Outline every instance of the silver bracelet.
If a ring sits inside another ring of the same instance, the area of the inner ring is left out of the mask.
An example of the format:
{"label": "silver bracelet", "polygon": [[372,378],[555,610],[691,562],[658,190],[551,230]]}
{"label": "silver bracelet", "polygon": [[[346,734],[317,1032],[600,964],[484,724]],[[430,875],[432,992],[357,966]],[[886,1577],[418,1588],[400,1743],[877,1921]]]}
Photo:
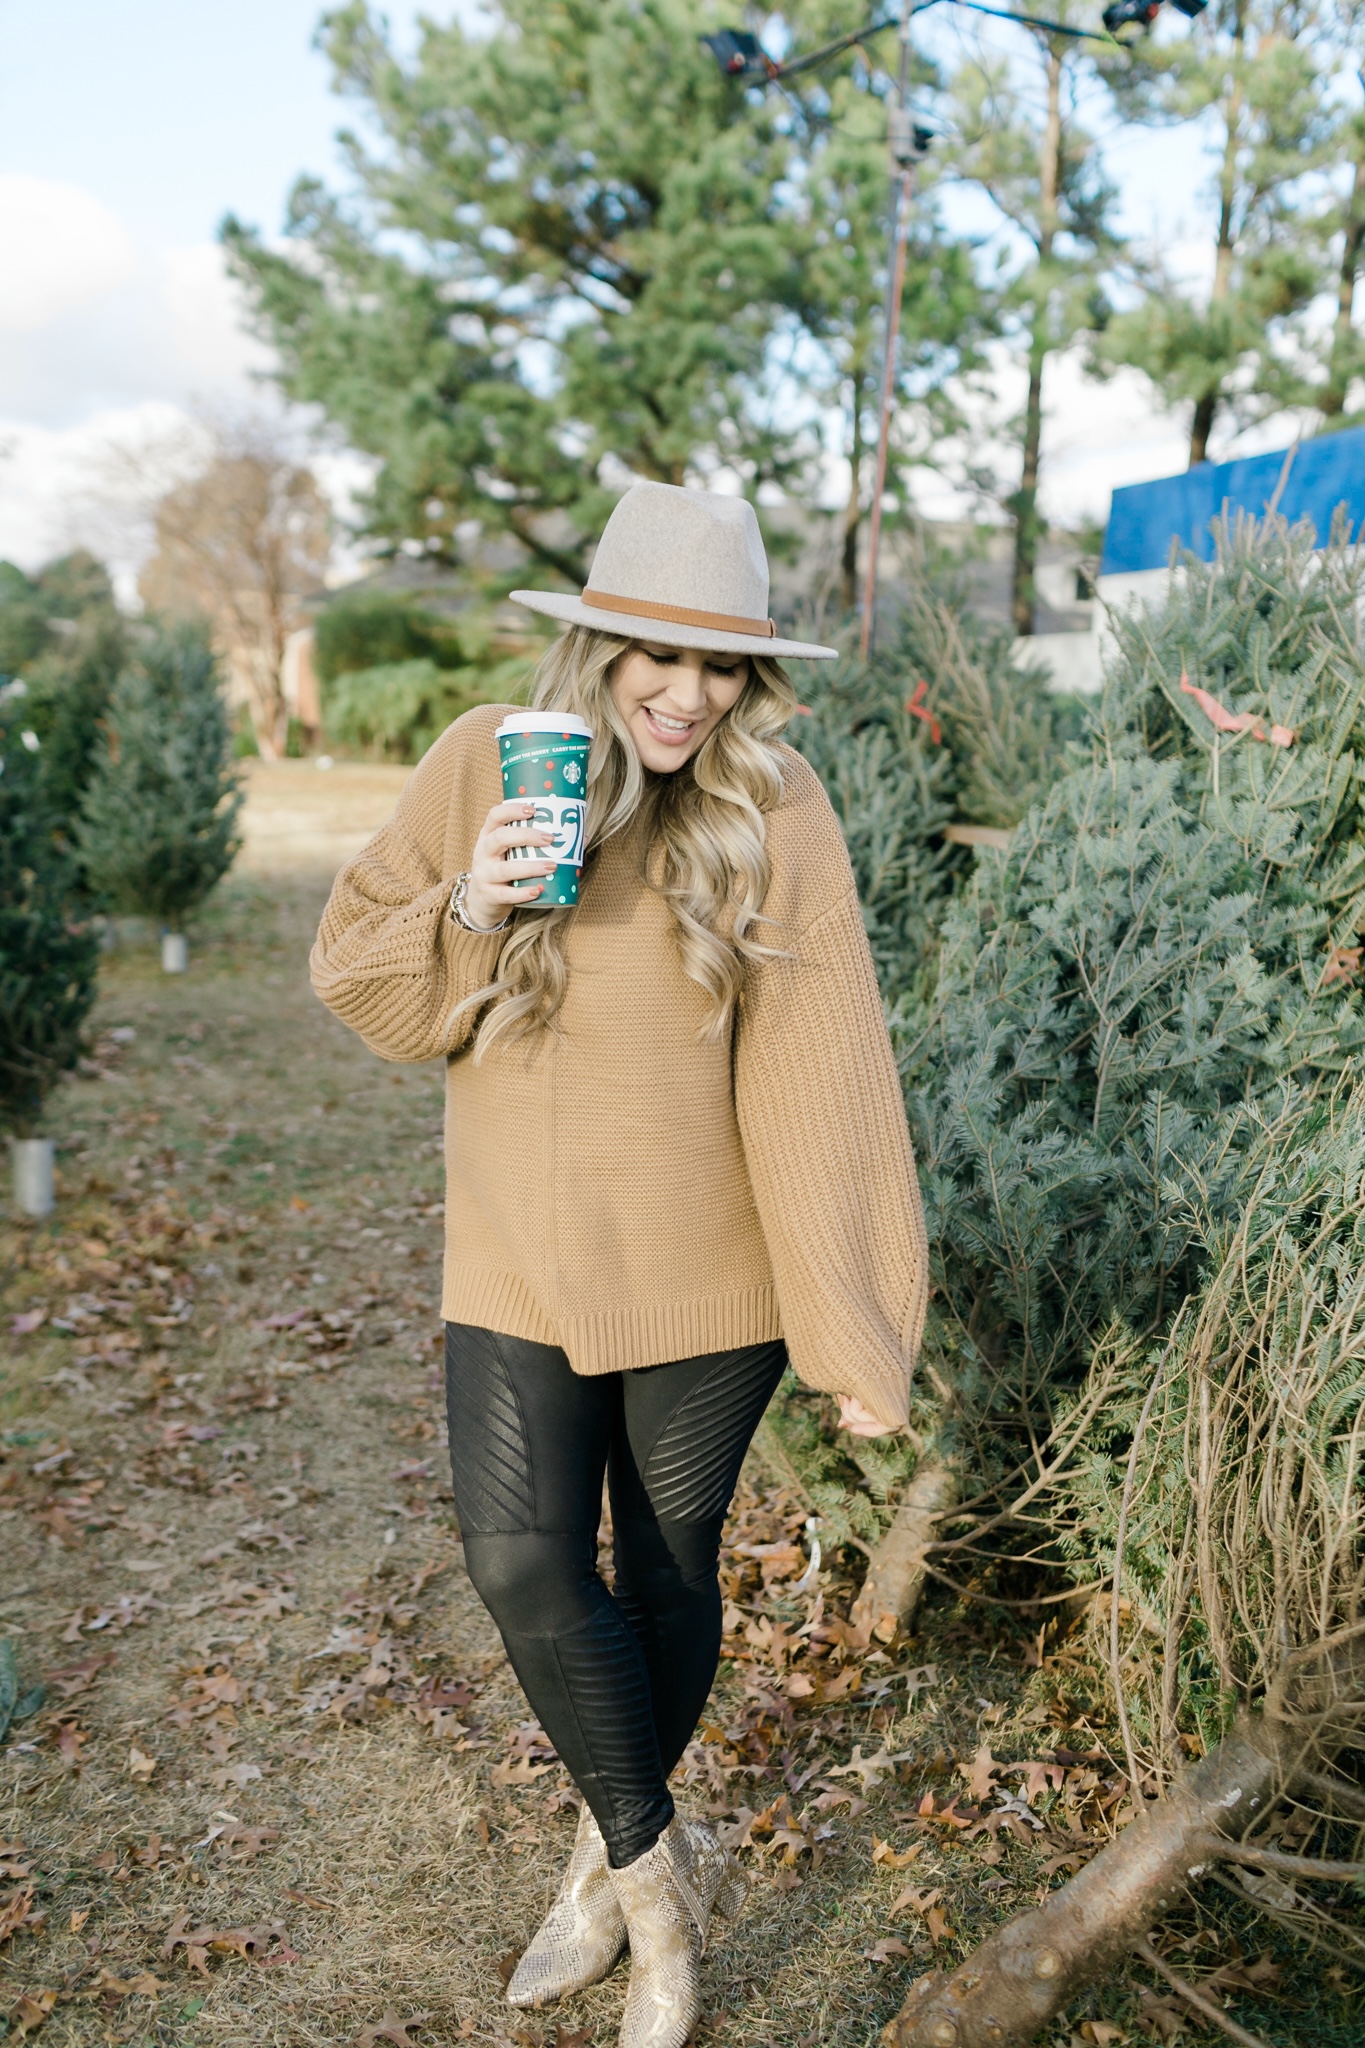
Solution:
{"label": "silver bracelet", "polygon": [[457,877],[450,899],[449,907],[452,918],[464,929],[476,935],[485,936],[504,930],[510,921],[511,912],[498,924],[492,927],[480,927],[472,922],[466,908],[466,899],[472,876],[466,871]]}

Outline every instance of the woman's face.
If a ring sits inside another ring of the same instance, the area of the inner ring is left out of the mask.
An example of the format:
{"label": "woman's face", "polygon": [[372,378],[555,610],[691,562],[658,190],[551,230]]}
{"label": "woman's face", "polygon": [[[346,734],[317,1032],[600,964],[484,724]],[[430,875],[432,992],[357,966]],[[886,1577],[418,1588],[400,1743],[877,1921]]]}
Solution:
{"label": "woman's face", "polygon": [[641,763],[654,773],[672,774],[693,756],[741,695],[749,674],[748,657],[708,653],[645,642],[634,643],[616,663],[611,682],[612,697],[627,726]]}

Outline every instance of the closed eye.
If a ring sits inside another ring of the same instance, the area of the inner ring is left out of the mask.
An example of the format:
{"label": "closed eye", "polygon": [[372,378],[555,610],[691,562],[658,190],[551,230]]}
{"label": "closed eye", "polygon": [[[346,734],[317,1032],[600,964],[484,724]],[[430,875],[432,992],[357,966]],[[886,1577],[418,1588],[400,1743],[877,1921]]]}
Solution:
{"label": "closed eye", "polygon": [[[679,657],[677,651],[663,650],[658,651],[645,647],[643,651],[652,664],[662,667],[671,667],[678,665]],[[709,672],[725,678],[731,678],[738,674],[743,664],[739,662],[726,664],[708,659],[704,665]]]}

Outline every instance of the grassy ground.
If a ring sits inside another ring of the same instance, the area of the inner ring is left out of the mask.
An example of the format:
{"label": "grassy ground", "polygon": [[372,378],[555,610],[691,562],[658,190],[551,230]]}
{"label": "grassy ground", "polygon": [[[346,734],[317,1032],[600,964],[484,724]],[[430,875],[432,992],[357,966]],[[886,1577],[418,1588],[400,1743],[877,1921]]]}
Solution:
{"label": "grassy ground", "polygon": [[[463,1572],[445,1465],[439,1367],[440,1071],[384,1068],[311,999],[304,964],[331,857],[378,822],[399,778],[360,769],[326,784],[293,764],[272,786],[256,772],[249,854],[203,924],[185,978],[162,977],[149,938],[131,935],[104,972],[94,1061],[53,1103],[62,1197],[49,1223],[3,1226],[7,1336],[0,1381],[0,1633],[15,1645],[21,1686],[45,1676],[49,1698],[0,1754],[0,2032],[50,2043],[280,2044],[609,2043],[616,2036],[621,1977],[529,2026],[501,2000],[502,1977],[551,1897],[575,1824],[569,1784],[536,1729]],[[850,1588],[835,1569],[801,1593],[801,1507],[751,1459],[726,1549],[727,1657],[709,1721],[683,1772],[682,1801],[724,1825],[755,1879],[747,1913],[709,1952],[704,2045],[864,2048],[918,1973],[957,1958],[998,1918],[1033,1902],[1101,1841],[1123,1804],[1082,1668],[940,1606],[908,1649],[866,1655],[839,1622]],[[1058,2041],[1174,2037],[1187,2019],[1119,1985],[1097,1992]],[[1272,1958],[1242,2014],[1286,2042],[1338,2039],[1336,1991],[1315,1983],[1323,2030]],[[1194,1974],[1227,1959],[1227,1933],[1192,1919],[1179,1938]]]}

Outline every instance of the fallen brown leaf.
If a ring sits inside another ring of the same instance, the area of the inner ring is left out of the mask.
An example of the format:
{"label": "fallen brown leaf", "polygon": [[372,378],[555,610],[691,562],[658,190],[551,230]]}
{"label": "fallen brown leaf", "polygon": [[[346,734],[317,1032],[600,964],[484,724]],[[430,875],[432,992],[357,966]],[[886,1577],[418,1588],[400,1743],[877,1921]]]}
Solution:
{"label": "fallen brown leaf", "polygon": [[158,1766],[158,1759],[148,1754],[135,1744],[130,1746],[127,1766],[127,1775],[137,1783],[148,1784]]}
{"label": "fallen brown leaf", "polygon": [[924,1916],[926,1927],[931,1939],[935,1944],[951,1935],[953,1931],[947,1922],[945,1913],[937,1906],[931,1906]]}
{"label": "fallen brown leaf", "polygon": [[541,1776],[554,1769],[554,1765],[549,1763],[534,1763],[528,1756],[521,1756],[496,1766],[491,1774],[491,1783],[497,1787],[506,1787],[530,1785]]}
{"label": "fallen brown leaf", "polygon": [[381,2039],[396,2044],[396,2048],[414,2048],[411,2038],[411,2030],[426,2023],[432,2016],[428,2013],[420,2013],[403,2020],[389,2008],[379,2021],[362,2029],[354,2044],[354,2048],[373,2048]]}
{"label": "fallen brown leaf", "polygon": [[22,1995],[8,2016],[10,2026],[21,2038],[38,2031],[55,2006],[58,1995],[55,1990],[40,1989],[35,1993]]}
{"label": "fallen brown leaf", "polygon": [[0,1903],[0,1944],[31,1919],[34,1894],[32,1886],[17,1888],[7,1899]]}
{"label": "fallen brown leaf", "polygon": [[912,1885],[906,1887],[897,1898],[890,1909],[891,1916],[895,1917],[908,1907],[921,1917],[926,1917],[942,1896],[942,1888],[916,1887]]}
{"label": "fallen brown leaf", "polygon": [[235,1953],[248,1961],[260,1963],[267,1959],[264,1953],[271,1941],[284,1941],[283,1928],[274,1923],[256,1926],[216,1929],[206,1925],[192,1930],[189,1925],[191,1914],[183,1911],[172,1924],[162,1948],[162,1955],[172,1959],[177,1947],[184,1945],[189,1966],[207,1976],[209,1952],[224,1954]]}
{"label": "fallen brown leaf", "polygon": [[864,1958],[880,1966],[911,1953],[906,1944],[894,1937],[887,1937],[880,1940],[862,1952]]}
{"label": "fallen brown leaf", "polygon": [[894,1870],[903,1869],[913,1862],[922,1852],[923,1844],[915,1844],[903,1852],[894,1852],[889,1843],[879,1839],[874,1833],[873,1838],[872,1863]]}
{"label": "fallen brown leaf", "polygon": [[276,1827],[244,1827],[229,1830],[218,1839],[215,1847],[230,1860],[244,1860],[262,1853],[280,1838],[281,1830]]}
{"label": "fallen brown leaf", "polygon": [[999,1789],[996,1781],[998,1771],[1002,1768],[993,1757],[988,1743],[982,1743],[969,1765],[958,1765],[959,1773],[965,1781],[966,1794],[969,1800],[979,1803],[996,1794]]}

